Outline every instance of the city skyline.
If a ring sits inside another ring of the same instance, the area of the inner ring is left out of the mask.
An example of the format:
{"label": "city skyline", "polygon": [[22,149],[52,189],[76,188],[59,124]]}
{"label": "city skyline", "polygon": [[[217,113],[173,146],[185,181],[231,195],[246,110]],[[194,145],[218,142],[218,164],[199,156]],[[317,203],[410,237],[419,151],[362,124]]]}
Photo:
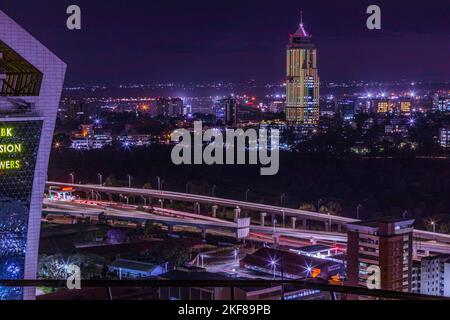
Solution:
{"label": "city skyline", "polygon": [[[344,3],[283,1],[213,2],[165,3],[102,2],[41,0],[38,6],[16,7],[20,0],[0,5],[0,300],[171,300],[174,305],[180,301],[229,301],[230,315],[269,315],[276,300],[437,300],[450,298],[450,185],[450,78],[448,72],[445,8],[435,2],[423,8],[413,4],[348,0]],[[188,302],[179,307],[177,315],[213,315],[215,307],[194,307]],[[253,314],[245,301],[261,301]],[[370,30],[371,7],[377,30]],[[178,308],[165,308],[167,314]]]}
{"label": "city skyline", "polygon": [[[267,1],[242,4],[218,2],[213,5],[202,1],[186,4],[180,3],[171,7],[164,4],[147,4],[139,3],[126,7],[115,1],[109,2],[107,6],[81,1],[77,4],[82,8],[82,31],[68,31],[65,25],[67,3],[48,0],[43,4],[26,4],[34,8],[25,12],[16,9],[20,2],[2,4],[2,8],[11,12],[13,18],[21,22],[68,63],[70,69],[66,84],[91,83],[127,83],[176,82],[180,83],[218,81],[246,82],[251,79],[263,81],[283,82],[284,54],[287,35],[297,26],[302,9],[307,27],[315,38],[320,52],[318,56],[322,81],[362,80],[367,81],[390,81],[400,79],[432,81],[447,81],[450,73],[445,68],[448,49],[448,27],[443,3],[431,2],[425,7],[408,3],[379,2],[382,12],[382,31],[371,31],[366,28],[366,1],[355,1],[344,4],[317,3],[286,1],[277,6]],[[38,15],[28,15],[37,11]]]}

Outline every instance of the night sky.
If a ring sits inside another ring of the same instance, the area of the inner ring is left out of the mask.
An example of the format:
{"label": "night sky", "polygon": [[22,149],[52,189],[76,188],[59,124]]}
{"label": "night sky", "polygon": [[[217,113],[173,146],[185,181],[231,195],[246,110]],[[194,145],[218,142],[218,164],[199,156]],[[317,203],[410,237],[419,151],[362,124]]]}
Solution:
{"label": "night sky", "polygon": [[[285,48],[289,34],[296,31],[302,9],[306,28],[315,37],[318,48],[320,77],[324,81],[359,80],[391,81],[403,80],[450,81],[450,4],[448,0],[407,1],[403,0],[370,1],[362,0],[271,0],[211,0],[207,1],[149,0],[1,0],[0,8],[17,21],[50,48],[68,64],[67,84],[96,83],[116,84],[134,82],[156,83],[154,82],[197,83],[211,81],[246,81],[253,79],[262,82],[282,82],[285,71]],[[82,31],[69,31],[66,27],[66,7],[71,4],[78,4],[82,10]],[[382,31],[369,31],[366,27],[366,7],[371,4],[378,4],[382,10]]]}

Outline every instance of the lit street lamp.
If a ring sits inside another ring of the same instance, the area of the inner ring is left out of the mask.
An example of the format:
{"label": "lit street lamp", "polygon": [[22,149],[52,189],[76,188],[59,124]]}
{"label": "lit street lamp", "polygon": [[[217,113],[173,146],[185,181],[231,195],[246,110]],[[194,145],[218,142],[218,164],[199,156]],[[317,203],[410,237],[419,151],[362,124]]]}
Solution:
{"label": "lit street lamp", "polygon": [[431,221],[430,223],[433,229],[433,233],[436,233],[436,222],[435,221]]}
{"label": "lit street lamp", "polygon": [[74,173],[71,173],[69,174],[71,178],[72,184],[74,184]]}
{"label": "lit street lamp", "polygon": [[100,173],[98,173],[99,183],[100,186],[102,186],[102,174]]}
{"label": "lit street lamp", "polygon": [[270,262],[271,267],[272,265],[273,273],[273,277],[275,280],[276,274],[276,265],[277,265],[276,261],[272,259]]}
{"label": "lit street lamp", "polygon": [[132,184],[131,180],[132,182],[132,176],[129,174],[127,175],[128,179],[128,187],[131,189]]}

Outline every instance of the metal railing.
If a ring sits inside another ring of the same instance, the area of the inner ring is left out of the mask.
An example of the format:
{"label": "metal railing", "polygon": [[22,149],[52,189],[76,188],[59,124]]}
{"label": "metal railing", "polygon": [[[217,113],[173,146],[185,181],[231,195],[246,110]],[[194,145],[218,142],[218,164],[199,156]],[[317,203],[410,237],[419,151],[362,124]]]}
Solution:
{"label": "metal railing", "polygon": [[[109,299],[112,301],[111,288],[142,288],[199,287],[212,288],[216,287],[225,288],[231,288],[233,293],[235,288],[265,288],[279,286],[283,288],[287,286],[291,289],[295,289],[299,290],[304,289],[316,290],[330,293],[332,297],[337,293],[358,296],[362,296],[385,299],[404,300],[450,300],[450,298],[383,290],[372,290],[365,288],[330,284],[311,281],[299,280],[197,280],[163,280],[143,279],[141,280],[81,280],[81,288],[105,288]],[[67,280],[0,280],[0,286],[7,287],[37,287],[60,288],[67,288]],[[234,300],[233,294],[230,300]]]}

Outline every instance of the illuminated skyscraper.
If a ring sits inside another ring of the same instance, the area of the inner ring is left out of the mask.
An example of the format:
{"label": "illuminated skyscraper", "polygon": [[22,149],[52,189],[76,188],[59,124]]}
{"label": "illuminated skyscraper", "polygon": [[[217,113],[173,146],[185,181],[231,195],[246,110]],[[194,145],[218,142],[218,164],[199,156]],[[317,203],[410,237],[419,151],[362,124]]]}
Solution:
{"label": "illuminated skyscraper", "polygon": [[302,20],[299,27],[295,34],[289,36],[289,43],[287,47],[287,68],[286,91],[286,119],[289,125],[298,125],[308,127],[313,127],[318,124],[319,116],[319,90],[320,84],[317,65],[317,51],[315,45],[312,41],[312,37],[306,32]]}
{"label": "illuminated skyscraper", "polygon": [[[57,111],[65,75],[66,65],[16,23],[0,11],[0,280],[36,279],[42,203],[48,163]],[[8,288],[0,286],[0,300],[34,299],[35,294],[34,288]]]}

